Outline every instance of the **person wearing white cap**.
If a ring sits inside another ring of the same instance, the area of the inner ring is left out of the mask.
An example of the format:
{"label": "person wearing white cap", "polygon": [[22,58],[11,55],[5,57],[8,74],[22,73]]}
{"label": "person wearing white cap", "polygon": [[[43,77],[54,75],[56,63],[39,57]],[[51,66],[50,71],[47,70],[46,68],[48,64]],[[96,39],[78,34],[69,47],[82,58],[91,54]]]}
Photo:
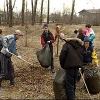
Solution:
{"label": "person wearing white cap", "polygon": [[15,30],[15,33],[12,35],[8,35],[3,37],[3,43],[2,41],[3,47],[1,50],[2,55],[1,68],[2,70],[0,74],[0,86],[1,88],[1,83],[5,76],[8,75],[9,75],[10,85],[14,85],[15,81],[14,83],[14,68],[12,64],[11,57],[12,56],[9,52],[13,53],[14,54],[19,57],[21,56],[18,56],[17,50],[16,47],[16,40],[17,40],[21,37],[19,36],[23,36],[21,31],[19,30]]}

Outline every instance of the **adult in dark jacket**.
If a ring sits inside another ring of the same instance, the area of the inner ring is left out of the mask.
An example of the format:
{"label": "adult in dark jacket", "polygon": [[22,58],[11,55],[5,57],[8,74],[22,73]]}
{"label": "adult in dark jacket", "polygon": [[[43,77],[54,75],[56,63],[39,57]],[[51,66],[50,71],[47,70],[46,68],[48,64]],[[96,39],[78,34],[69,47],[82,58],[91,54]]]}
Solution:
{"label": "adult in dark jacket", "polygon": [[16,30],[14,34],[12,35],[8,35],[4,37],[3,38],[3,48],[1,50],[2,55],[1,66],[0,81],[0,89],[1,87],[2,80],[6,77],[4,76],[8,76],[9,74],[10,85],[14,85],[15,81],[14,83],[14,68],[12,64],[11,57],[12,56],[9,52],[13,53],[14,54],[19,57],[16,48],[16,39],[17,41],[20,37],[21,35],[22,37],[22,34],[20,30]]}
{"label": "adult in dark jacket", "polygon": [[41,43],[43,48],[48,42],[50,48],[51,54],[51,70],[54,74],[54,67],[53,54],[53,47],[52,43],[54,43],[54,37],[52,33],[48,30],[48,25],[46,24],[44,24],[43,28],[44,30],[41,36]]}
{"label": "adult in dark jacket", "polygon": [[75,96],[76,81],[79,67],[83,66],[82,65],[83,60],[82,51],[82,41],[80,39],[76,38],[69,38],[71,39],[66,39],[66,42],[63,46],[59,57],[60,61],[60,64],[63,69],[65,69],[66,73],[66,92],[68,99],[69,100],[74,100]]}
{"label": "adult in dark jacket", "polygon": [[[3,46],[2,43],[2,37],[3,39],[2,34],[2,30],[0,28],[0,52]],[[2,58],[1,55],[1,51],[0,54],[0,74],[1,72],[1,62]]]}

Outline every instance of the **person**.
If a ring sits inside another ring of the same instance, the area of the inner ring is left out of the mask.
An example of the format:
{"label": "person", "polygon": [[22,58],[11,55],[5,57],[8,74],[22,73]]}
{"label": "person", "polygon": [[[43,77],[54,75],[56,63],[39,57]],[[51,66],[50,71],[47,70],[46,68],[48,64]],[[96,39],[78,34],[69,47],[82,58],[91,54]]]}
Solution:
{"label": "person", "polygon": [[91,41],[88,36],[85,36],[84,39],[83,52],[83,64],[85,65],[89,63],[93,63],[94,62],[97,67],[98,65],[98,59],[96,54],[95,49],[94,49],[92,44]]}
{"label": "person", "polygon": [[82,49],[82,41],[80,39],[76,38],[69,38],[71,39],[66,39],[66,43],[63,45],[59,58],[61,67],[64,69],[65,69],[66,73],[66,93],[68,100],[74,100],[75,98],[75,97],[76,81],[79,68],[81,67],[83,62]]}
{"label": "person", "polygon": [[77,37],[78,29],[77,29],[75,30],[74,30],[73,34],[70,36],[73,38]]}
{"label": "person", "polygon": [[[95,64],[95,66],[100,66],[98,64],[98,60],[95,49],[94,48],[88,36],[85,36],[83,42],[84,40],[84,44],[82,48],[83,56],[83,68],[82,66],[81,71],[82,75],[84,72],[84,66],[89,65]],[[80,73],[79,72],[77,79],[77,81],[80,81],[81,77]]]}
{"label": "person", "polygon": [[3,42],[2,40],[3,48],[1,50],[1,55],[2,53],[1,57],[2,55],[1,66],[0,81],[0,88],[2,88],[1,84],[3,79],[6,79],[4,78],[9,76],[10,84],[10,85],[14,85],[15,84],[14,77],[14,68],[12,64],[11,58],[12,54],[10,54],[10,52],[14,54],[19,57],[16,48],[16,40],[17,40],[21,37],[19,36],[23,36],[20,30],[16,30],[14,34],[12,35],[8,35],[3,37]]}
{"label": "person", "polygon": [[60,36],[60,29],[59,24],[56,24],[55,36],[55,42],[58,36],[59,38]]}
{"label": "person", "polygon": [[0,28],[0,73],[1,71],[1,59],[2,61],[1,54],[1,49],[3,48],[2,41],[2,37],[3,39],[2,34],[2,30]]}
{"label": "person", "polygon": [[44,24],[43,28],[44,30],[42,34],[41,35],[41,44],[43,48],[48,42],[50,48],[51,56],[51,72],[54,73],[54,67],[53,54],[53,48],[54,38],[53,34],[49,31],[48,26],[48,24]]}
{"label": "person", "polygon": [[90,40],[91,41],[93,46],[94,46],[95,33],[94,33],[93,29],[92,29],[90,24],[86,24],[86,26],[85,26],[87,31],[86,36],[88,36]]}
{"label": "person", "polygon": [[79,28],[78,31],[79,35],[78,33],[77,38],[81,39],[83,42],[85,35],[83,33],[84,30],[81,28]]}

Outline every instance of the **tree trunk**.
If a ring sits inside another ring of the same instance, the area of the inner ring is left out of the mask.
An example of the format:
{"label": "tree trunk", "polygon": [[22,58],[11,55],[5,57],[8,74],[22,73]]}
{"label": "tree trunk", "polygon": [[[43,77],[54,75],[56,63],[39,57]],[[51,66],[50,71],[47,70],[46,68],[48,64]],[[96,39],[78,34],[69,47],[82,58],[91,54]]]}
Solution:
{"label": "tree trunk", "polygon": [[48,0],[48,6],[47,17],[47,24],[49,24],[49,14],[50,10],[49,5],[50,7],[50,0]]}
{"label": "tree trunk", "polygon": [[4,1],[4,25],[6,25],[6,16],[5,5],[5,0]]}
{"label": "tree trunk", "polygon": [[32,25],[34,26],[36,19],[35,21],[36,17],[36,13],[37,3],[38,0],[35,0],[34,8],[33,15],[33,21]]}
{"label": "tree trunk", "polygon": [[12,27],[12,15],[13,17],[12,12],[12,0],[9,0],[9,27]]}
{"label": "tree trunk", "polygon": [[74,11],[75,4],[75,0],[73,0],[72,3],[72,10],[70,20],[70,24],[72,24]]}
{"label": "tree trunk", "polygon": [[14,3],[12,9],[14,9],[16,1],[17,0],[14,0]]}
{"label": "tree trunk", "polygon": [[25,46],[27,47],[28,46],[27,42],[28,36],[27,38],[28,29],[27,20],[28,22],[27,17],[28,17],[27,12],[27,0],[26,3],[26,18],[25,23],[26,21],[25,26],[25,32],[26,30],[25,39]]}
{"label": "tree trunk", "polygon": [[42,0],[41,3],[41,10],[40,21],[41,26],[42,25],[43,13],[43,4],[44,0]]}
{"label": "tree trunk", "polygon": [[7,12],[7,24],[9,24],[9,5],[8,7],[9,3],[8,5],[8,0],[6,0]]}
{"label": "tree trunk", "polygon": [[32,12],[32,26],[33,24],[33,20],[34,16],[33,11],[33,0],[31,0]]}
{"label": "tree trunk", "polygon": [[25,0],[22,0],[22,20],[21,25],[24,26],[24,17],[25,5]]}

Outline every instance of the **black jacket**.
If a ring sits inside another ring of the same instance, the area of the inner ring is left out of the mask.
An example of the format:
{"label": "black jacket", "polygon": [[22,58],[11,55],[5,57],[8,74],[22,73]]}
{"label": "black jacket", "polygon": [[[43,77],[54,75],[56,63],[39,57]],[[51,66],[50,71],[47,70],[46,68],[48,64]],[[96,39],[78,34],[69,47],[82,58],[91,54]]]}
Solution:
{"label": "black jacket", "polygon": [[82,67],[83,62],[82,49],[82,43],[81,45],[82,41],[80,44],[80,40],[79,39],[75,40],[76,39],[71,39],[69,40],[64,44],[59,57],[60,60],[60,64],[63,69],[73,68]]}

